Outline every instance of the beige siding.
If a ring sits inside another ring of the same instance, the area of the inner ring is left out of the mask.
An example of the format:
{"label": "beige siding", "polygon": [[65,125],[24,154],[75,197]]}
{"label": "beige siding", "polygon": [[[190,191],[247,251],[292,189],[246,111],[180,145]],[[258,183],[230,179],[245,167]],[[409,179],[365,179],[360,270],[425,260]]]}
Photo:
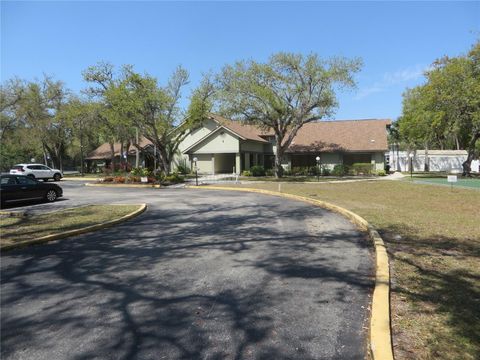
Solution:
{"label": "beige siding", "polygon": [[239,152],[239,140],[228,132],[226,131],[220,130],[204,141],[192,149],[193,154],[214,153],[235,153]]}
{"label": "beige siding", "polygon": [[383,170],[384,168],[384,153],[379,152],[377,153],[372,154],[372,164],[374,164],[374,169],[377,170]]}
{"label": "beige siding", "polygon": [[212,160],[212,154],[196,154],[191,158],[196,157],[197,159],[197,163],[198,173],[203,174],[212,174],[214,171],[213,166],[214,164]]}
{"label": "beige siding", "polygon": [[203,138],[214,130],[218,127],[218,125],[215,121],[211,120],[209,120],[204,122],[203,126],[198,129],[194,130],[188,135],[185,138],[182,142],[179,147],[179,151],[182,152]]}

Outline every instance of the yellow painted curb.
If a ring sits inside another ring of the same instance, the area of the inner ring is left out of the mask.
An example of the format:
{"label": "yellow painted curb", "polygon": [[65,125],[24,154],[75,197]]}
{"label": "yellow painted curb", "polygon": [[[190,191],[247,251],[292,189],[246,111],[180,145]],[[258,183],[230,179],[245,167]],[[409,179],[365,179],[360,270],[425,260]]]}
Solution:
{"label": "yellow painted curb", "polygon": [[102,178],[90,177],[64,177],[60,180],[63,181],[70,181],[68,180],[77,181],[96,181]]}
{"label": "yellow painted curb", "polygon": [[187,186],[188,189],[221,190],[252,192],[288,198],[305,202],[339,213],[347,218],[362,230],[368,233],[375,246],[376,262],[375,288],[373,293],[370,326],[370,349],[373,360],[394,360],[391,337],[390,318],[390,299],[389,292],[390,281],[388,256],[384,242],[378,233],[365,219],[354,213],[344,208],[324,201],[307,198],[302,196],[266,190],[249,188],[241,188],[217,186],[209,186],[205,187]]}
{"label": "yellow painted curb", "polygon": [[93,225],[78,229],[76,229],[56,234],[49,235],[34,239],[20,242],[13,244],[1,246],[0,251],[6,251],[35,244],[38,244],[61,239],[68,237],[98,230],[110,227],[117,224],[128,220],[139,215],[145,211],[147,207],[147,204],[141,204],[138,209],[120,218],[113,220],[100,224]]}
{"label": "yellow painted curb", "polygon": [[98,187],[105,187],[134,188],[159,188],[162,186],[158,184],[148,184],[144,185],[138,184],[125,184],[119,183],[121,184],[109,183],[86,183],[85,186]]}

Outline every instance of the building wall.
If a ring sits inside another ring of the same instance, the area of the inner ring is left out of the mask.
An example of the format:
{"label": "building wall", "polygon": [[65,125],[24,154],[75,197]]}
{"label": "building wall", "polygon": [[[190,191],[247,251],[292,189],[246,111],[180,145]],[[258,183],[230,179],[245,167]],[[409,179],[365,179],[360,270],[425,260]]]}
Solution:
{"label": "building wall", "polygon": [[218,153],[235,153],[239,152],[239,140],[228,132],[222,130],[209,137],[208,139],[192,149],[193,154],[198,154],[211,153],[209,154]]}
{"label": "building wall", "polygon": [[385,158],[384,153],[378,152],[373,154],[372,155],[372,159],[371,161],[374,167],[374,170],[378,171],[379,170],[384,170],[385,168]]}
{"label": "building wall", "polygon": [[240,150],[246,152],[254,152],[263,153],[264,151],[264,144],[259,142],[250,141],[246,140],[248,141],[241,141],[240,146]]}
{"label": "building wall", "polygon": [[195,156],[197,159],[197,167],[198,173],[203,174],[209,174],[214,173],[214,163],[212,160],[212,154],[196,154],[191,156],[192,162],[191,161],[192,167],[192,169],[195,170],[194,168],[193,159]]}
{"label": "building wall", "polygon": [[[467,151],[439,151],[431,150],[429,153],[429,163],[430,171],[435,172],[447,172],[458,173],[463,171],[462,164],[467,158]],[[410,171],[408,152],[404,151],[397,152],[390,151],[388,154],[391,171]],[[414,153],[413,162],[413,171],[424,171],[425,159],[425,154],[424,150],[418,150]],[[475,159],[472,163],[472,172],[479,172],[479,161]]]}
{"label": "building wall", "polygon": [[218,127],[218,124],[212,120],[208,120],[204,122],[203,126],[190,132],[185,138],[179,146],[179,151],[182,152],[203,138]]}

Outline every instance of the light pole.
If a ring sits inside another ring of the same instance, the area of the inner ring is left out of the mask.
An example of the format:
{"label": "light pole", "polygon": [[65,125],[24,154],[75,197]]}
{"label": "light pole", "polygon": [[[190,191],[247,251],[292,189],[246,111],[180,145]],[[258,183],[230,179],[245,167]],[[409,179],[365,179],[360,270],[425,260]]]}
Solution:
{"label": "light pole", "polygon": [[320,156],[318,156],[316,157],[317,167],[317,181],[319,181],[319,178],[321,170],[320,163],[321,159]]}
{"label": "light pole", "polygon": [[198,174],[197,161],[198,161],[197,157],[194,157],[193,159],[195,172],[196,186],[198,186]]}
{"label": "light pole", "polygon": [[414,155],[413,152],[409,154],[410,162],[410,168],[411,180],[413,180],[413,159]]}

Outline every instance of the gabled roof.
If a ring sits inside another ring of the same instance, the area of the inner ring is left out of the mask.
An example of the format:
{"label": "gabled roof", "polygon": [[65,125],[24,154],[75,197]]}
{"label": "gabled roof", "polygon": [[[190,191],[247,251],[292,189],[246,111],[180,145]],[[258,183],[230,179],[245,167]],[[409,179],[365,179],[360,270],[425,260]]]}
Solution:
{"label": "gabled roof", "polygon": [[237,121],[233,121],[216,114],[209,114],[209,118],[210,118],[233,132],[243,139],[256,141],[264,143],[268,143],[269,142],[259,136],[263,133],[257,126],[253,125],[243,124]]}
{"label": "gabled roof", "polygon": [[220,125],[214,130],[207,134],[196,142],[187,148],[183,150],[184,153],[188,153],[188,152],[202,143],[210,137],[217,133],[218,132],[223,129],[224,130],[241,139],[242,140],[247,140],[247,139],[234,132],[230,129],[223,125]]}

